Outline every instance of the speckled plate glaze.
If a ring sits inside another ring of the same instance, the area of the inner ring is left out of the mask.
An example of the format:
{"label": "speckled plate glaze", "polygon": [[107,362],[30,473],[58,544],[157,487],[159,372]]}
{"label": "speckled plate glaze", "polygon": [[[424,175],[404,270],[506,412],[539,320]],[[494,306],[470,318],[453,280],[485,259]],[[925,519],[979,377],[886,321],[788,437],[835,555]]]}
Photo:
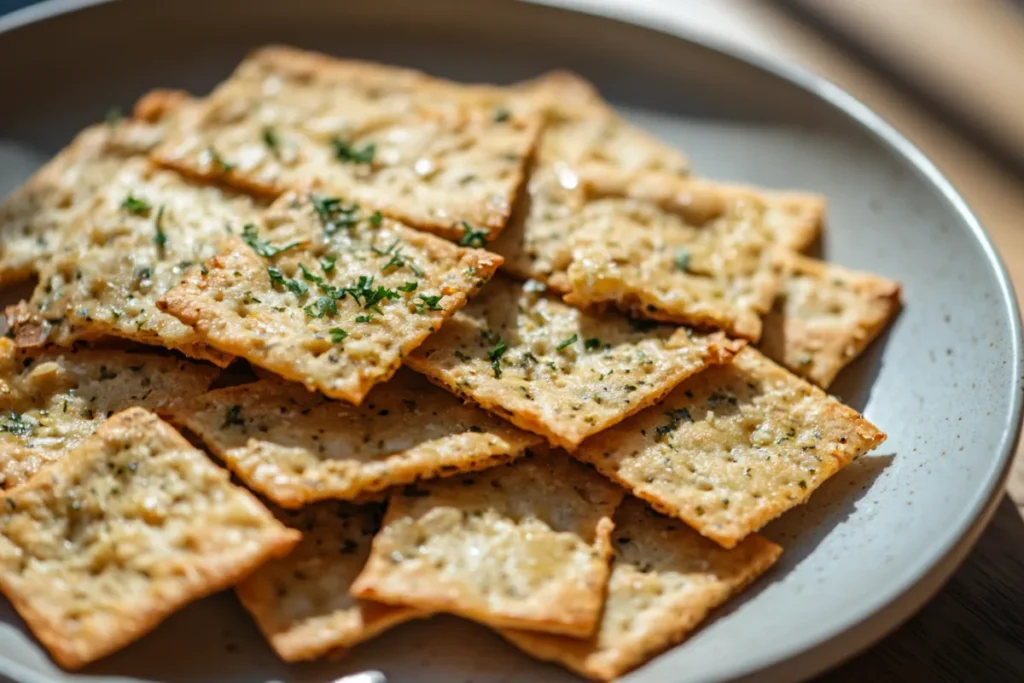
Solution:
{"label": "speckled plate glaze", "polygon": [[[857,462],[824,486],[809,504],[770,526],[767,533],[787,549],[776,569],[687,642],[626,678],[634,683],[746,680],[777,681],[803,679],[862,649],[904,620],[935,592],[965,555],[993,510],[1019,432],[1021,402],[1020,324],[1012,288],[989,240],[953,188],[914,147],[848,94],[806,73],[712,48],[691,37],[671,35],[625,1],[546,0],[541,4],[503,0],[377,0],[373,2],[206,0],[52,1],[0,20],[0,195],[14,187],[79,129],[117,103],[127,106],[150,86],[176,86],[202,93],[226,75],[248,48],[272,41],[412,66],[461,79],[507,82],[557,67],[575,69],[594,82],[635,121],[687,151],[700,175],[822,192],[830,198],[829,226],[821,251],[829,260],[882,273],[904,283],[907,306],[886,336],[841,376],[834,390],[891,435],[880,452]],[[347,673],[382,670],[392,683],[576,680],[558,668],[531,661],[483,628],[447,617],[407,624],[356,650],[344,661],[287,668],[275,658],[231,594],[223,594],[190,606],[137,644],[78,675],[63,674],[51,663],[7,604],[0,605],[0,672],[25,683],[138,681],[226,683],[326,683]],[[627,22],[592,15],[616,13]]]}

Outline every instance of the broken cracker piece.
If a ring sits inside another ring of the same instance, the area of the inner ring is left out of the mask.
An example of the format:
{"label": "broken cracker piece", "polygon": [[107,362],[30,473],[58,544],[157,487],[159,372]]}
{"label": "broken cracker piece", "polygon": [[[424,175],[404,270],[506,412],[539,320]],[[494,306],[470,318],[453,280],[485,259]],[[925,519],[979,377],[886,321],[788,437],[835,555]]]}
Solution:
{"label": "broken cracker piece", "polygon": [[106,350],[49,349],[37,352],[19,351],[11,340],[0,338],[0,487],[9,489],[22,483],[39,470],[63,457],[97,429],[110,415],[135,406],[161,412],[171,409],[174,403],[205,392],[219,373],[215,367],[167,356]]}
{"label": "broken cracker piece", "polygon": [[517,106],[497,111],[488,100],[472,97],[470,88],[405,69],[342,60],[289,48],[273,47],[254,51],[203,103],[197,125],[170,138],[154,155],[160,163],[197,177],[272,196],[316,182],[329,194],[337,194],[404,222],[456,240],[465,237],[468,229],[480,231],[484,238],[496,235],[505,225],[540,128],[541,117]]}
{"label": "broken cracker piece", "polygon": [[408,370],[401,370],[393,379],[376,387],[358,408],[328,399],[296,384],[273,379],[217,390],[178,405],[173,418],[197,434],[215,454],[248,486],[280,505],[292,508],[322,499],[352,499],[396,485],[490,467],[507,462],[543,440],[446,393]]}
{"label": "broken cracker piece", "polygon": [[686,329],[632,322],[620,317],[580,311],[542,293],[536,282],[521,284],[499,276],[406,360],[408,366],[422,373],[436,383],[500,415],[523,429],[545,436],[551,444],[571,449],[587,438],[658,401],[682,381],[712,364],[726,362],[743,345],[718,334],[700,335]]}
{"label": "broken cracker piece", "polygon": [[801,376],[824,388],[829,386],[841,369],[862,353],[867,346],[878,336],[900,308],[900,287],[898,283],[873,274],[853,270],[792,253],[786,258],[781,292],[772,311],[764,318],[764,331],[759,346],[766,355]]}
{"label": "broken cracker piece", "polygon": [[73,670],[111,653],[140,638],[183,605],[236,583],[270,558],[284,556],[301,536],[280,524],[252,494],[230,483],[228,473],[214,465],[171,427],[143,409],[133,408],[113,416],[68,456],[28,482],[0,497],[0,587],[30,628],[63,667]]}
{"label": "broken cracker piece", "polygon": [[358,405],[372,386],[389,378],[400,366],[402,358],[429,336],[492,276],[502,259],[481,249],[460,248],[449,242],[334,199],[314,194],[289,193],[278,200],[265,216],[266,238],[253,226],[244,241],[235,239],[224,251],[166,295],[159,305],[195,330],[207,344],[326,394]]}
{"label": "broken cracker piece", "polygon": [[859,456],[879,446],[887,437],[857,412],[780,367],[749,346],[736,355],[730,364],[712,367],[680,385],[663,402],[586,441],[573,455],[588,463],[664,513],[679,518],[705,536],[728,548],[791,508],[806,501],[823,482]]}
{"label": "broken cracker piece", "polygon": [[329,654],[333,655],[367,640],[396,625],[428,614],[408,607],[392,606],[351,597],[349,593],[352,582],[365,565],[370,552],[371,540],[379,528],[384,508],[378,504],[358,506],[343,502],[328,502],[309,506],[297,511],[277,511],[277,518],[289,527],[302,532],[302,540],[288,556],[268,562],[235,587],[242,605],[253,615],[261,631],[281,658],[289,662],[312,660]]}
{"label": "broken cracker piece", "polygon": [[142,343],[180,350],[185,354],[226,366],[232,358],[203,344],[192,328],[158,309],[156,301],[190,272],[200,270],[202,262],[219,251],[231,230],[240,233],[244,225],[257,219],[260,206],[247,197],[191,183],[175,173],[151,167],[144,158],[126,160],[112,181],[98,191],[89,207],[40,274],[40,280],[28,304],[19,309],[14,321],[20,344],[52,343],[65,346],[78,341],[114,336]]}
{"label": "broken cracker piece", "polygon": [[529,654],[543,660],[560,663],[581,676],[598,681],[610,681],[637,667],[664,650],[683,641],[715,608],[742,590],[772,566],[782,552],[779,546],[755,534],[748,537],[733,550],[726,550],[701,536],[677,520],[662,517],[636,498],[628,497],[615,513],[614,554],[607,598],[598,631],[590,638],[580,639],[516,630],[499,630],[504,637]]}
{"label": "broken cracker piece", "polygon": [[64,233],[90,206],[96,193],[113,178],[128,157],[144,154],[161,142],[181,111],[191,105],[187,93],[163,90],[150,93],[144,99],[153,103],[159,98],[163,103],[159,110],[148,106],[145,118],[119,119],[113,118],[107,123],[90,126],[77,135],[71,143],[37,171],[19,188],[0,204],[0,287],[6,287],[28,279],[58,246]]}
{"label": "broken cracker piece", "polygon": [[376,535],[367,565],[352,586],[353,596],[430,611],[449,612],[496,627],[520,628],[584,637],[593,632],[600,615],[609,571],[611,516],[622,498],[622,490],[560,452],[544,452],[520,459],[511,465],[407,487],[393,494],[380,532]]}

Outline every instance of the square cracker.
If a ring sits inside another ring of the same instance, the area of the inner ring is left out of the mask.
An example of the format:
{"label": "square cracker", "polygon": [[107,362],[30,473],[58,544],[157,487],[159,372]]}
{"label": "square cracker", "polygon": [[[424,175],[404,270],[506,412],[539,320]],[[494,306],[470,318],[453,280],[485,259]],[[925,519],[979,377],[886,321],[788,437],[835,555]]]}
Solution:
{"label": "square cracker", "polygon": [[114,177],[127,157],[144,154],[159,143],[175,120],[178,112],[190,105],[186,94],[175,91],[153,91],[143,98],[134,118],[90,126],[76,136],[70,144],[30,177],[25,183],[0,204],[0,286],[5,287],[28,279],[50,255],[64,233],[91,204],[95,193]]}
{"label": "square cracker", "polygon": [[288,556],[268,562],[235,587],[242,605],[253,615],[261,631],[282,659],[291,662],[315,659],[329,654],[334,656],[398,624],[428,614],[412,608],[387,605],[350,597],[350,586],[369,558],[372,537],[379,530],[383,509],[379,504],[356,506],[342,502],[318,503],[296,511],[278,511],[277,516],[285,525],[302,532],[302,540]]}
{"label": "square cracker", "polygon": [[678,521],[661,516],[635,498],[628,497],[615,513],[614,553],[606,603],[597,632],[587,640],[515,630],[500,630],[502,635],[527,653],[544,660],[558,662],[582,676],[599,681],[612,681],[668,648],[683,641],[708,615],[710,611],[741,591],[774,564],[783,549],[754,533],[733,549],[726,550],[701,536]]}
{"label": "square cracker", "polygon": [[113,652],[146,634],[177,609],[201,597],[233,585],[270,558],[285,555],[301,536],[281,525],[253,495],[230,483],[228,473],[214,465],[171,427],[143,409],[133,408],[113,416],[70,455],[21,486],[0,496],[0,588],[58,663],[72,670]]}
{"label": "square cracker", "polygon": [[407,487],[393,494],[380,533],[375,537],[368,564],[353,584],[353,596],[430,611],[449,612],[496,627],[519,628],[584,637],[594,631],[603,605],[611,551],[612,515],[623,495],[619,488],[560,452],[544,452],[520,459],[511,465]]}
{"label": "square cracker", "polygon": [[160,412],[168,410],[176,401],[206,392],[218,373],[217,368],[173,357],[111,350],[48,349],[40,352],[19,351],[10,340],[0,338],[0,488],[11,488],[22,483],[38,470],[63,457],[91,434],[112,414],[136,406]]}
{"label": "square cracker", "polygon": [[522,106],[496,110],[488,98],[471,97],[469,88],[404,69],[341,60],[288,48],[276,47],[254,51],[204,102],[197,125],[172,137],[154,153],[159,162],[193,176],[216,180],[250,191],[274,196],[316,182],[325,189],[412,225],[458,239],[464,235],[463,221],[493,236],[505,226],[540,128],[541,118]]}
{"label": "square cracker", "polygon": [[826,389],[841,369],[858,356],[877,337],[900,308],[900,287],[898,283],[873,274],[853,270],[796,254],[787,256],[781,291],[773,309],[764,320],[764,331],[759,345],[763,352],[795,373]]}
{"label": "square cracker", "polygon": [[780,367],[749,346],[736,355],[730,364],[711,368],[680,385],[665,401],[588,440],[572,454],[588,463],[664,513],[679,518],[705,536],[728,548],[791,508],[806,501],[823,482],[857,457],[883,443],[887,436],[852,409]]}
{"label": "square cracker", "polygon": [[720,208],[727,200],[758,200],[765,205],[764,221],[780,246],[801,250],[810,245],[820,232],[825,206],[822,197],[806,193],[769,191],[689,177],[689,164],[681,153],[623,120],[599,96],[593,86],[572,74],[556,72],[518,86],[536,101],[547,118],[530,171],[525,191],[521,192],[507,227],[490,247],[505,258],[504,269],[519,278],[543,280],[554,289],[565,292],[564,272],[572,258],[569,237],[579,222],[575,217],[587,199],[581,176],[592,176],[587,185],[609,185],[609,175],[614,184],[631,186],[631,193],[682,211],[691,221],[707,222],[710,212]]}
{"label": "square cracker", "polygon": [[28,303],[17,308],[13,321],[20,345],[36,345],[47,342],[65,346],[77,341],[111,336],[174,349],[225,367],[231,358],[204,345],[192,328],[157,308],[156,300],[220,250],[231,229],[239,233],[243,225],[257,219],[260,207],[249,198],[187,181],[175,173],[153,167],[142,157],[127,160],[109,183],[97,191],[89,208],[79,219],[40,274],[40,281]]}
{"label": "square cracker", "polygon": [[267,257],[238,240],[166,295],[160,305],[196,331],[207,344],[331,396],[358,404],[374,385],[391,377],[406,355],[431,334],[489,279],[500,264],[501,258],[482,250],[462,248],[442,239],[348,205],[313,194],[288,193],[273,205],[264,220],[278,247],[293,247],[274,255],[255,232],[249,238]]}
{"label": "square cracker", "polygon": [[524,284],[498,277],[406,360],[408,366],[427,375],[431,380],[530,431],[545,436],[550,443],[571,449],[590,436],[657,402],[681,381],[711,365],[727,361],[742,345],[719,334],[699,335],[685,329],[654,325],[639,326],[621,317],[584,312],[537,291],[536,282]]}
{"label": "square cracker", "polygon": [[[569,291],[565,301],[584,306],[615,306],[638,317],[724,330],[729,334],[756,341],[761,333],[761,316],[770,309],[779,285],[782,252],[765,221],[765,204],[755,197],[734,195],[720,201],[716,194],[711,202],[696,201],[694,193],[663,202],[637,190],[637,184],[607,173],[601,179],[600,192],[585,204],[570,235],[571,259],[566,275]],[[597,184],[585,179],[588,191]]]}
{"label": "square cracker", "polygon": [[281,506],[293,508],[321,499],[354,499],[368,493],[423,479],[482,469],[507,462],[542,440],[444,392],[410,371],[402,370],[391,380],[376,387],[359,407],[327,399],[296,384],[274,379],[216,390],[177,405],[173,418],[197,434],[245,484]]}

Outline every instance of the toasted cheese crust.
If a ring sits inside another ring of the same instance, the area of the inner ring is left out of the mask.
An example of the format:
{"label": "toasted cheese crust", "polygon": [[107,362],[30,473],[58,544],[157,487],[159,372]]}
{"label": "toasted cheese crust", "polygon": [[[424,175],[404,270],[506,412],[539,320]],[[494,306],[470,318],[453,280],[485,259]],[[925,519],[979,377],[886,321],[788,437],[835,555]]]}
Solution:
{"label": "toasted cheese crust", "polygon": [[520,459],[511,465],[410,487],[392,495],[381,532],[376,536],[368,563],[353,585],[354,596],[431,611],[447,611],[494,626],[521,628],[580,636],[592,634],[599,617],[609,570],[611,516],[622,498],[622,490],[558,452]]}
{"label": "toasted cheese crust", "polygon": [[0,487],[9,489],[22,483],[36,472],[63,457],[94,432],[110,415],[135,406],[161,412],[169,411],[174,403],[205,392],[218,374],[215,367],[166,356],[108,350],[51,349],[38,352],[19,351],[11,340],[0,338]]}
{"label": "toasted cheese crust", "polygon": [[505,226],[540,128],[541,116],[519,107],[495,109],[489,99],[473,98],[468,88],[409,70],[345,61],[285,48],[271,48],[253,52],[204,104],[197,125],[172,137],[154,155],[159,162],[193,176],[225,183],[250,191],[274,196],[311,183],[404,222],[457,240],[465,234],[464,222],[493,237]]}
{"label": "toasted cheese crust", "polygon": [[760,347],[765,354],[799,375],[824,388],[829,386],[841,369],[857,357],[884,329],[900,309],[900,285],[886,278],[793,254],[785,260],[782,289],[773,309],[766,317]]}
{"label": "toasted cheese crust", "polygon": [[750,536],[734,549],[726,550],[701,536],[678,521],[661,516],[635,498],[627,497],[615,514],[614,554],[607,599],[598,631],[588,639],[580,639],[514,630],[500,630],[503,636],[532,656],[562,664],[574,672],[592,680],[611,681],[686,638],[718,606],[743,589],[774,564],[782,550],[779,546],[755,534]]}
{"label": "toasted cheese crust", "polygon": [[175,406],[174,419],[192,430],[244,483],[276,503],[292,509],[322,499],[352,499],[417,480],[488,468],[511,460],[542,440],[444,392],[406,369],[372,391],[359,408],[309,392],[300,385],[275,379],[216,390]]}
{"label": "toasted cheese crust", "polygon": [[726,362],[743,345],[718,335],[697,335],[688,330],[663,326],[637,326],[618,316],[593,314],[571,307],[539,291],[536,282],[524,284],[498,277],[406,360],[408,366],[428,376],[431,380],[559,446],[572,449],[589,436],[658,401],[682,380],[712,364]]}
{"label": "toasted cheese crust", "polygon": [[355,506],[348,503],[328,502],[306,507],[296,511],[277,510],[277,516],[285,525],[303,533],[302,540],[294,550],[284,558],[272,560],[258,569],[235,588],[242,605],[253,615],[261,631],[281,658],[289,662],[312,660],[328,654],[334,656],[398,624],[427,614],[411,608],[386,605],[352,597],[349,593],[353,581],[365,565],[373,536],[379,528],[383,510],[379,504]]}
{"label": "toasted cheese crust", "polygon": [[250,493],[230,483],[227,471],[219,469],[172,428],[141,408],[134,408],[115,415],[62,461],[0,498],[0,587],[32,630],[63,667],[75,669],[110,653],[148,633],[173,611],[194,600],[234,584],[270,558],[285,555],[299,539],[299,534],[284,527]]}
{"label": "toasted cheese crust", "polygon": [[857,413],[748,347],[736,355],[731,364],[713,367],[682,384],[660,404],[586,441],[574,454],[666,514],[680,518],[703,535],[729,548],[794,506],[803,503],[827,479],[861,455],[883,443],[886,435]]}
{"label": "toasted cheese crust", "polygon": [[237,239],[227,244],[225,251],[164,296],[161,306],[195,331],[207,344],[331,396],[358,405],[372,386],[390,378],[405,356],[434,332],[490,278],[502,260],[481,249],[460,248],[444,240],[336,200],[313,194],[288,193],[276,202],[262,223],[266,232],[249,232],[248,244]]}

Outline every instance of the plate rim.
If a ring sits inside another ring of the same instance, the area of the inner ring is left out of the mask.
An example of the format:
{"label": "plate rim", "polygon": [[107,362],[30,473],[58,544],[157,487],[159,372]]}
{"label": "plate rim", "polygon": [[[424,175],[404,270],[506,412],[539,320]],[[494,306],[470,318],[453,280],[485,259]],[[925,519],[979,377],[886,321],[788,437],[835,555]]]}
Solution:
{"label": "plate rim", "polygon": [[[947,535],[889,582],[890,589],[876,594],[829,632],[811,631],[784,651],[745,667],[726,662],[713,680],[803,680],[830,669],[862,652],[907,621],[942,588],[969,553],[990,520],[1001,499],[1021,434],[1024,411],[1024,340],[1018,299],[1003,259],[977,216],[935,163],[889,121],[835,83],[806,67],[738,45],[730,44],[705,32],[666,21],[668,13],[629,0],[505,0],[505,1],[594,16],[651,31],[720,54],[813,95],[861,127],[926,181],[958,216],[980,247],[996,280],[1011,330],[1012,390],[998,448],[984,482],[971,505],[965,507]],[[127,0],[43,0],[0,17],[0,38],[21,28],[98,5]],[[53,679],[0,655],[0,674],[29,683],[56,683]]]}

